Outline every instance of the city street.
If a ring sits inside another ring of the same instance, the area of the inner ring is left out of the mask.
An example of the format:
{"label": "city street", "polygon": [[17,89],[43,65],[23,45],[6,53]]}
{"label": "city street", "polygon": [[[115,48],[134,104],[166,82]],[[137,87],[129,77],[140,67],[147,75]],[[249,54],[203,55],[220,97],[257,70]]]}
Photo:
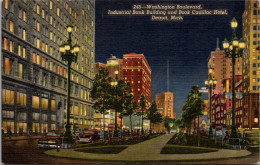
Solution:
{"label": "city street", "polygon": [[[128,163],[126,162],[110,162],[112,161],[107,162],[101,161],[85,160],[73,159],[59,158],[51,157],[47,155],[44,154],[44,150],[38,149],[37,145],[37,141],[38,140],[35,139],[31,140],[27,140],[11,141],[3,142],[2,145],[2,162],[6,164],[30,164],[34,163],[49,164],[58,164],[60,163],[65,164],[63,163],[70,164],[82,164],[82,163],[86,164],[101,163],[111,164]],[[259,160],[259,152],[253,151],[252,155],[246,157],[240,158],[236,158],[220,160],[201,161],[195,162],[194,161],[190,162],[174,162],[170,161],[160,162],[150,162],[149,163],[170,164],[254,164],[258,162]],[[141,162],[144,163],[148,163],[148,162]]]}

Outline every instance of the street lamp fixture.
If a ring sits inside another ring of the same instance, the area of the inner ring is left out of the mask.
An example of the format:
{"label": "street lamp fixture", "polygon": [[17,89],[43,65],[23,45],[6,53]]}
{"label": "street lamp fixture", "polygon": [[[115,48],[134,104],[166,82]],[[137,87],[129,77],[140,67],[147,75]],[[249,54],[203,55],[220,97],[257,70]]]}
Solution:
{"label": "street lamp fixture", "polygon": [[209,70],[209,76],[205,81],[206,88],[208,88],[210,92],[210,97],[209,95],[210,101],[210,121],[209,136],[212,137],[213,137],[212,122],[212,90],[214,90],[216,86],[217,82],[217,80],[215,79],[213,79],[213,68],[210,67]]}
{"label": "street lamp fixture", "polygon": [[73,26],[74,25],[70,24],[67,26],[67,30],[69,34],[68,40],[64,43],[60,45],[59,50],[61,54],[62,58],[62,60],[67,62],[68,66],[68,70],[67,87],[67,119],[65,129],[66,127],[65,134],[63,140],[63,144],[65,148],[71,148],[74,142],[73,139],[71,132],[70,115],[70,105],[71,107],[70,100],[70,91],[71,87],[70,83],[71,67],[72,62],[77,62],[77,58],[79,51],[80,48],[78,44],[72,45],[72,41],[71,36],[73,30]]}
{"label": "street lamp fixture", "polygon": [[236,102],[235,83],[236,83],[235,74],[235,70],[236,58],[242,57],[243,51],[245,47],[245,43],[242,37],[239,41],[236,35],[236,29],[238,25],[237,21],[234,16],[231,22],[231,26],[233,30],[233,33],[232,40],[230,43],[225,37],[225,40],[223,42],[223,47],[225,51],[225,54],[227,58],[231,58],[232,64],[232,122],[230,140],[230,144],[237,144],[236,140],[233,139],[238,138],[236,123],[236,112],[235,108]]}
{"label": "street lamp fixture", "polygon": [[118,73],[118,72],[117,68],[114,72],[114,73],[116,76],[115,80],[113,81],[112,79],[111,83],[110,83],[113,88],[114,86],[114,91],[115,89],[114,93],[116,98],[115,99],[115,103],[116,101],[115,106],[115,126],[114,135],[112,136],[117,137],[118,137],[117,122],[117,114],[118,108],[117,110],[118,105],[117,107],[118,97],[117,99],[118,95],[118,90],[117,92],[118,88],[117,89],[118,81],[118,75],[117,77]]}

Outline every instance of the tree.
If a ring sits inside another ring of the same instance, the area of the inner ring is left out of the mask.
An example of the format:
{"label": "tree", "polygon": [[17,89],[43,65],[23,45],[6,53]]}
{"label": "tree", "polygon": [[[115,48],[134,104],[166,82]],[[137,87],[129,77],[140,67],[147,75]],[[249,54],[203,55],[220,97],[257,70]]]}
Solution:
{"label": "tree", "polygon": [[[118,137],[117,126],[117,113],[123,113],[124,106],[125,100],[126,95],[128,94],[131,88],[131,86],[126,84],[125,83],[123,80],[118,80],[117,84],[115,85],[110,85],[110,89],[109,91],[111,98],[110,96],[111,106],[115,111],[115,131],[114,136],[117,137]],[[112,81],[112,78],[110,78],[110,81]]]}
{"label": "tree", "polygon": [[102,129],[104,126],[104,114],[106,114],[108,109],[110,109],[110,99],[109,88],[110,84],[109,83],[108,70],[105,68],[100,68],[98,72],[95,76],[92,89],[90,94],[91,94],[92,99],[95,100],[93,107],[95,109],[96,113],[101,113],[103,122]]}
{"label": "tree", "polygon": [[144,133],[143,126],[143,122],[144,114],[143,114],[146,107],[145,103],[146,105],[146,101],[145,96],[144,94],[141,94],[140,100],[141,114],[141,135],[145,134]]}
{"label": "tree", "polygon": [[146,117],[150,122],[150,129],[149,133],[150,135],[152,131],[151,126],[152,122],[154,124],[159,123],[163,120],[162,117],[162,115],[158,112],[157,111],[157,107],[155,101],[152,101],[152,102],[147,112],[147,117]]}
{"label": "tree", "polygon": [[127,96],[126,94],[124,106],[125,110],[124,116],[129,116],[130,120],[130,128],[131,136],[133,135],[132,122],[132,115],[135,114],[137,109],[138,109],[138,105],[137,104],[134,100],[134,98],[132,94],[130,93],[129,92]]}
{"label": "tree", "polygon": [[205,107],[205,105],[202,98],[201,97],[201,93],[199,90],[199,86],[197,85],[193,85],[191,90],[188,95],[187,101],[184,103],[182,115],[183,118],[185,123],[190,125],[192,120],[194,120],[194,129],[195,127],[195,119],[198,118],[197,136],[198,142],[198,146],[199,144],[199,116],[202,115],[202,111]]}

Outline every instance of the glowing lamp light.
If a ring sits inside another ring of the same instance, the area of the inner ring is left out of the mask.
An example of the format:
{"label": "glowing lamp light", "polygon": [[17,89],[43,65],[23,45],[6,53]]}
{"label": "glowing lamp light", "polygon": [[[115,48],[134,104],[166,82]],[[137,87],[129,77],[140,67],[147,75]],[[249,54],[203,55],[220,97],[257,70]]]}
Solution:
{"label": "glowing lamp light", "polygon": [[209,70],[210,75],[212,73],[213,69],[211,67]]}
{"label": "glowing lamp light", "polygon": [[119,73],[118,70],[115,70],[114,74],[115,73],[117,75]]}
{"label": "glowing lamp light", "polygon": [[113,87],[114,86],[114,82],[113,81],[110,83]]}
{"label": "glowing lamp light", "polygon": [[230,50],[233,50],[233,46],[231,44],[229,47]]}
{"label": "glowing lamp light", "polygon": [[236,37],[235,37],[232,42],[233,47],[234,46],[238,46],[239,44],[238,38]]}
{"label": "glowing lamp light", "polygon": [[74,49],[74,52],[77,53],[78,53],[80,48],[79,45],[76,44],[73,49]]}
{"label": "glowing lamp light", "polygon": [[60,45],[59,51],[63,53],[65,52],[65,49],[63,45],[61,47]]}
{"label": "glowing lamp light", "polygon": [[68,50],[66,51],[70,50],[70,45],[66,44],[65,45],[65,50]]}
{"label": "glowing lamp light", "polygon": [[73,26],[71,24],[67,26],[67,30],[70,34],[72,32],[73,28]]}
{"label": "glowing lamp light", "polygon": [[208,85],[208,80],[205,80],[205,85]]}
{"label": "glowing lamp light", "polygon": [[213,80],[211,80],[208,82],[212,85],[213,84]]}
{"label": "glowing lamp light", "polygon": [[223,48],[226,49],[229,47],[229,43],[226,37],[223,42]]}
{"label": "glowing lamp light", "polygon": [[116,82],[115,80],[114,85],[117,86],[118,84],[117,80]]}
{"label": "glowing lamp light", "polygon": [[233,28],[237,28],[238,24],[236,18],[234,16],[231,22],[231,27]]}
{"label": "glowing lamp light", "polygon": [[215,85],[217,84],[217,80],[215,78],[213,81]]}
{"label": "glowing lamp light", "polygon": [[245,47],[245,42],[242,37],[239,42],[239,48],[244,49]]}

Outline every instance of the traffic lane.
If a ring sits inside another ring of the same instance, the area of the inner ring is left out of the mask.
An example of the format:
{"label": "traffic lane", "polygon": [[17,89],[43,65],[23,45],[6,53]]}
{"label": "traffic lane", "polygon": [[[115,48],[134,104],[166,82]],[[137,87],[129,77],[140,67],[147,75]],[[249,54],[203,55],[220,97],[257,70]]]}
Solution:
{"label": "traffic lane", "polygon": [[[99,164],[106,163],[102,162],[90,160],[68,159],[64,158],[52,157],[45,154],[44,153],[45,149],[39,149],[37,145],[38,141],[39,140],[33,139],[29,140],[9,141],[7,141],[2,143],[2,162],[6,164],[84,164],[89,163],[87,164],[92,164],[101,163]],[[105,162],[107,163],[106,164],[110,163],[113,164],[117,164],[120,162]]]}

